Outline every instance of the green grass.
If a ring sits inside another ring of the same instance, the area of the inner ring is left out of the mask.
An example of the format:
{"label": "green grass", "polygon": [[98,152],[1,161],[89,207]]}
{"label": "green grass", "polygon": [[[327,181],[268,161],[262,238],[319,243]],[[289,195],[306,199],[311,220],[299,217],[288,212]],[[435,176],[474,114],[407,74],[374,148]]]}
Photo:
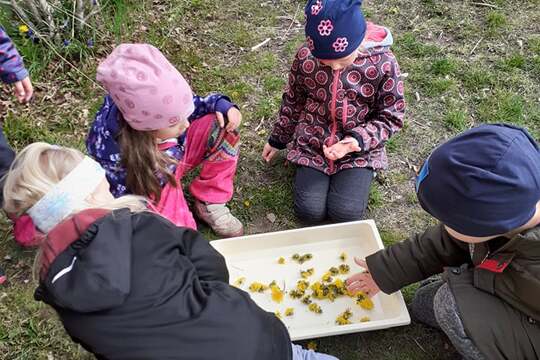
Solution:
{"label": "green grass", "polygon": [[444,59],[439,59],[432,63],[430,71],[435,75],[439,75],[442,76],[449,75],[455,72],[458,66],[454,60],[447,58],[442,58]]}
{"label": "green grass", "polygon": [[468,112],[464,109],[460,109],[453,106],[446,114],[444,118],[444,122],[446,126],[455,131],[462,132],[468,128],[469,120]]}
{"label": "green grass", "polygon": [[525,102],[523,97],[514,93],[501,90],[493,95],[492,95],[481,101],[478,108],[478,117],[479,121],[489,123],[510,122],[520,124],[524,124]]}
{"label": "green grass", "polygon": [[[82,76],[80,71],[93,80],[97,64],[118,42],[148,42],[158,46],[186,77],[198,95],[216,91],[226,93],[241,107],[244,119],[242,124],[243,144],[231,208],[244,223],[248,233],[282,230],[300,226],[292,214],[293,166],[285,167],[282,155],[268,166],[261,161],[260,152],[276,117],[292,57],[303,40],[303,3],[297,0],[255,1],[174,0],[157,2],[112,0],[106,9],[103,33],[88,33],[96,42],[95,48],[89,49],[77,42],[57,50],[72,61],[79,71],[62,62],[50,48],[27,41],[17,34],[15,22],[4,12],[0,11],[0,21],[10,31],[31,72],[37,91],[36,101],[30,106],[21,106],[3,96],[5,132],[13,146],[19,149],[34,141],[46,141],[84,149],[84,139],[89,123],[102,102],[102,89]],[[540,36],[532,31],[540,20],[539,0],[492,0],[499,9],[459,1],[411,0],[404,7],[402,2],[391,0],[387,2],[364,2],[364,9],[370,20],[391,28],[395,41],[393,50],[404,73],[408,106],[405,128],[386,143],[390,165],[374,184],[370,192],[368,216],[376,221],[386,246],[394,244],[435,222],[419,207],[413,187],[414,168],[420,166],[432,149],[443,140],[480,123],[509,122],[525,127],[540,140],[540,104],[538,100],[538,83],[540,79]],[[34,285],[29,282],[34,252],[15,247],[4,221],[0,238],[0,261],[10,280],[0,290],[0,319],[0,352],[2,359],[46,359],[50,353],[56,359],[86,359],[91,357],[69,340],[51,309],[32,300]],[[336,355],[342,360],[385,359],[452,359],[455,355],[447,339],[435,330],[414,323],[408,327],[315,340],[320,350]],[[416,284],[403,289],[406,302],[412,301]],[[267,38],[272,38],[268,44],[255,52],[249,49]],[[209,240],[216,237],[203,225],[200,229]],[[276,216],[275,223],[267,220],[270,213]],[[522,49],[517,43],[518,38],[524,43]],[[8,254],[12,260],[2,260]]]}
{"label": "green grass", "polygon": [[469,91],[475,92],[479,90],[484,88],[488,88],[492,86],[494,81],[493,80],[494,78],[492,72],[482,68],[478,67],[474,67],[472,68],[465,68],[460,75],[461,81],[465,89]]}
{"label": "green grass", "polygon": [[368,206],[370,210],[373,210],[377,208],[382,206],[384,202],[384,197],[377,184],[373,183],[370,189],[369,197],[368,202]]}
{"label": "green grass", "polygon": [[507,22],[506,16],[502,13],[501,12],[496,10],[491,10],[488,14],[486,18],[486,22],[489,29],[493,32],[500,30],[506,26]]}

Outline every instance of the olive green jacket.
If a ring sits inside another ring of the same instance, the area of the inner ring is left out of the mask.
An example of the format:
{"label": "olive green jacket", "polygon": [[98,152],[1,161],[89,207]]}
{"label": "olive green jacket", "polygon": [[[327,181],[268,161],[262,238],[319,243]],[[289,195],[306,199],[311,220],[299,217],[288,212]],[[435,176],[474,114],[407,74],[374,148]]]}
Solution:
{"label": "olive green jacket", "polygon": [[454,267],[445,275],[455,297],[466,331],[483,353],[490,359],[508,358],[538,359],[540,354],[540,226],[521,233],[511,239],[499,238],[473,245],[452,238],[441,224],[403,242],[393,245],[366,258],[368,267],[376,283],[383,292],[392,293],[407,285],[424,279],[444,271],[445,267]]}

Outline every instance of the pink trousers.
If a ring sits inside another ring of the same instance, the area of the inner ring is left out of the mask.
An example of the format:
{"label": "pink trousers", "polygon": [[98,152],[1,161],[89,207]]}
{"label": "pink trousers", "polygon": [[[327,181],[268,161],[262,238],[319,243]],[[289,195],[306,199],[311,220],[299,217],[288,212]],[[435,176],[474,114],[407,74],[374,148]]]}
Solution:
{"label": "pink trousers", "polygon": [[167,184],[163,189],[159,203],[153,208],[176,225],[196,229],[196,223],[184,197],[182,186],[182,177],[201,164],[200,174],[191,182],[189,188],[190,192],[197,200],[213,204],[226,203],[231,200],[233,193],[233,182],[238,160],[239,136],[238,132],[229,133],[219,127],[215,115],[211,114],[203,117],[192,122],[186,133],[184,157],[178,163],[175,176],[178,183],[177,187]]}

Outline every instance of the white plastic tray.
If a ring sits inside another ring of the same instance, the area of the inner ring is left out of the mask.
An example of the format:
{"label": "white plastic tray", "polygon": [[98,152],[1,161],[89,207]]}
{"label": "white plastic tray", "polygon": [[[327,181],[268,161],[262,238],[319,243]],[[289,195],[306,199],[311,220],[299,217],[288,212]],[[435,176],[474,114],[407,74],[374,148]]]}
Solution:
{"label": "white plastic tray", "polygon": [[[410,324],[410,317],[400,291],[390,295],[381,293],[373,298],[374,306],[373,310],[363,310],[351,297],[341,297],[332,302],[325,300],[313,300],[321,306],[323,314],[311,313],[300,300],[292,299],[287,292],[294,288],[300,278],[300,270],[315,268],[315,274],[308,280],[312,283],[320,278],[331,267],[342,263],[339,257],[343,251],[348,255],[345,263],[351,267],[350,274],[338,276],[343,279],[362,270],[354,262],[354,256],[362,258],[384,247],[374,221],[368,220],[347,223],[306,228],[213,241],[211,244],[225,257],[230,274],[231,285],[240,277],[246,277],[245,282],[240,288],[248,292],[256,303],[269,312],[280,311],[282,320],[289,330],[292,340],[297,340],[381,329]],[[249,292],[248,287],[254,280],[268,285],[272,280],[276,280],[278,286],[286,291],[283,302],[278,304],[271,299],[270,291],[261,294]],[[352,324],[346,325],[335,325],[335,318],[348,308],[353,311]],[[313,254],[313,259],[301,265],[290,259],[294,253],[304,254],[309,253]],[[292,307],[296,310],[293,317],[285,317],[284,312],[287,307]],[[359,322],[362,316],[369,316],[370,322]],[[279,257],[284,257],[286,261],[284,265],[277,264]]]}

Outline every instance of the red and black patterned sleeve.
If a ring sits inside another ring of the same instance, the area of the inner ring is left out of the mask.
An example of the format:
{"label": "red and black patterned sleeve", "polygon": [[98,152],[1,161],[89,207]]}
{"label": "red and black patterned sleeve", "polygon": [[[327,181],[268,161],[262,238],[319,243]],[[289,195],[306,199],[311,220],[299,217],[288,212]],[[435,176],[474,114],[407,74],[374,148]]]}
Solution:
{"label": "red and black patterned sleeve", "polygon": [[368,152],[376,148],[382,147],[389,138],[403,127],[405,110],[404,87],[398,63],[395,58],[391,53],[387,53],[382,60],[380,69],[382,76],[378,90],[376,95],[375,106],[372,117],[362,124],[350,130],[347,134],[357,139],[363,152]]}
{"label": "red and black patterned sleeve", "polygon": [[273,147],[279,149],[284,149],[288,143],[292,141],[298,119],[305,106],[307,97],[305,88],[301,79],[301,61],[298,55],[303,48],[301,48],[295,57],[289,74],[288,83],[282,98],[282,102],[279,114],[279,120],[275,123],[268,142]]}

